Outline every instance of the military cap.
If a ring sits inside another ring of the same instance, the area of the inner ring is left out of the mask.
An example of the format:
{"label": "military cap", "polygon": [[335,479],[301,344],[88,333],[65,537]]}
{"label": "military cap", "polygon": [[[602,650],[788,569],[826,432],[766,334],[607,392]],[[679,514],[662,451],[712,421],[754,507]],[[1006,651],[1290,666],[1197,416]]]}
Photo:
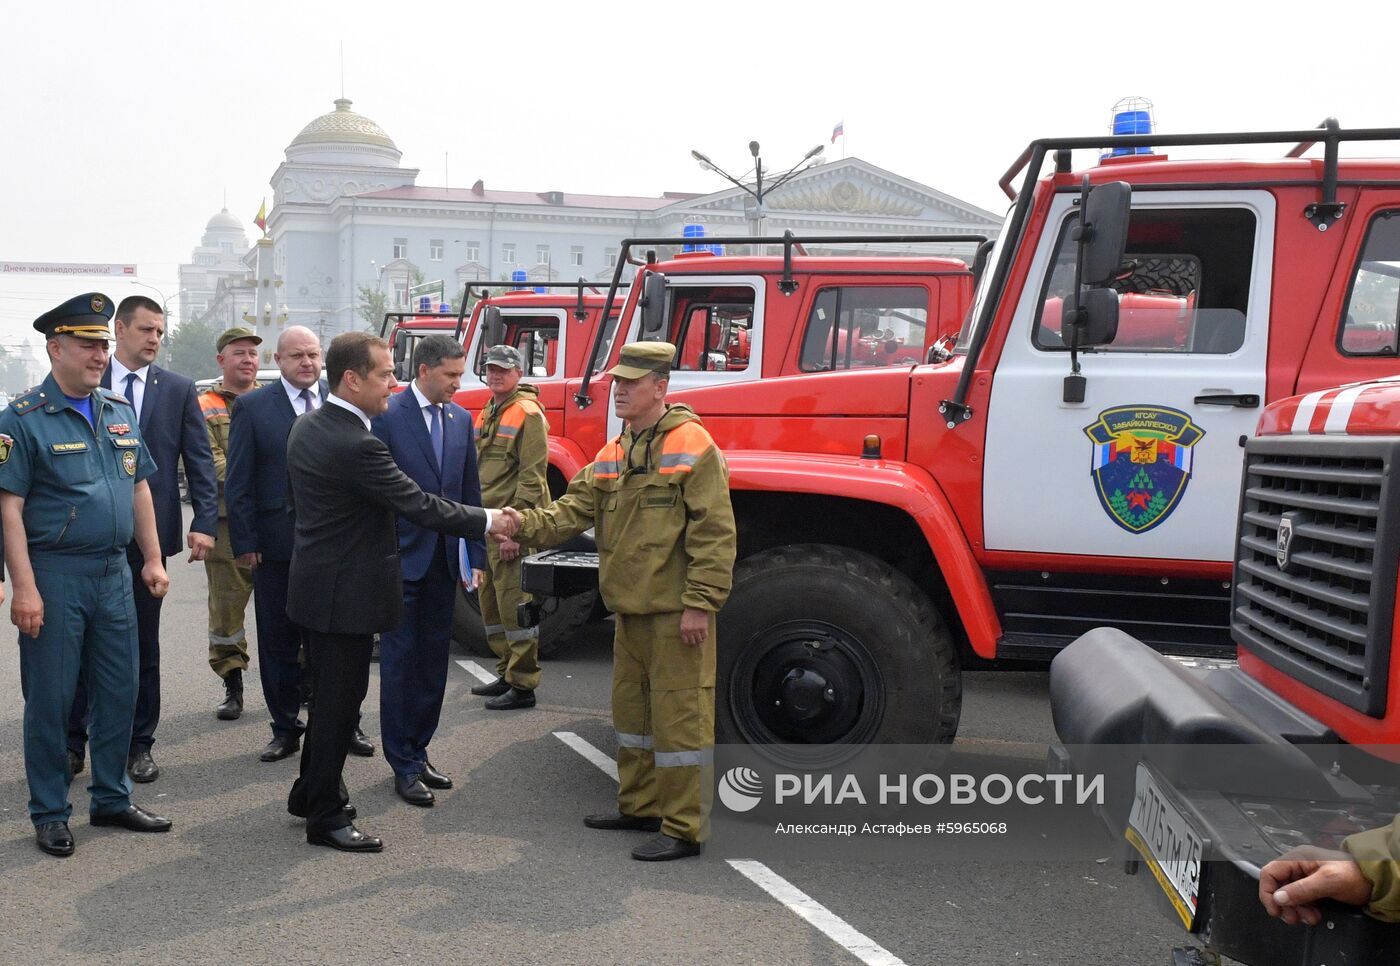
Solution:
{"label": "military cap", "polygon": [[502,344],[489,348],[485,357],[485,366],[495,366],[506,369],[514,368],[523,371],[523,361],[520,351],[514,347]]}
{"label": "military cap", "polygon": [[70,299],[40,316],[33,323],[35,329],[49,338],[66,335],[85,339],[111,341],[112,337],[109,325],[115,311],[111,298],[101,293],[87,293]]}
{"label": "military cap", "polygon": [[230,342],[243,340],[250,340],[255,344],[261,344],[263,340],[251,329],[244,327],[233,327],[223,332],[219,337],[216,343],[217,351],[222,352]]}
{"label": "military cap", "polygon": [[621,351],[619,364],[610,369],[609,373],[616,377],[628,379],[637,379],[649,373],[656,373],[664,376],[669,375],[676,353],[676,347],[669,342],[638,342],[625,345]]}

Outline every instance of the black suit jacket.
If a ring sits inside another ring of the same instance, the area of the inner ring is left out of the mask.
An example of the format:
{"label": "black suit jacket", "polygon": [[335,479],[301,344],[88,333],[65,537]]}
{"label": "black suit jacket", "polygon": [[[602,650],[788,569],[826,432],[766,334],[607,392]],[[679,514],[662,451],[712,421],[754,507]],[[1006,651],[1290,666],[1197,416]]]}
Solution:
{"label": "black suit jacket", "polygon": [[[236,398],[231,412],[230,435],[226,467],[225,496],[232,553],[236,556],[253,552],[261,553],[264,560],[289,562],[292,555],[294,523],[288,494],[286,452],[288,435],[297,416],[280,379]],[[327,384],[322,380],[318,389],[322,406],[327,394]]]}
{"label": "black suit jacket", "polygon": [[[212,536],[217,533],[218,510],[217,487],[212,454],[194,382],[187,377],[151,364],[147,372],[139,428],[147,449],[156,463],[157,472],[147,480],[154,506],[162,556],[176,556],[184,548],[181,503],[179,496],[177,462],[183,459],[193,512],[190,530]],[[110,363],[102,379],[102,386],[111,389],[112,369]]]}
{"label": "black suit jacket", "polygon": [[295,515],[295,540],[290,569],[287,614],[296,624],[326,634],[370,634],[398,628],[403,612],[402,572],[395,526],[396,515],[429,529],[473,539],[484,537],[487,517],[483,509],[454,503],[425,492],[398,468],[385,444],[366,429],[356,414],[330,403],[294,422],[287,444],[287,463]]}

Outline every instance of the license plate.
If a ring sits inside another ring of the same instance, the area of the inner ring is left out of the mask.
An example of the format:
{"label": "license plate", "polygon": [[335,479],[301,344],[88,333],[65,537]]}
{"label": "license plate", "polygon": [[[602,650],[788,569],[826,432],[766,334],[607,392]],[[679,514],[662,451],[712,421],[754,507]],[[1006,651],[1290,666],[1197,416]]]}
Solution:
{"label": "license plate", "polygon": [[1188,930],[1192,930],[1197,910],[1204,845],[1204,841],[1160,787],[1148,768],[1140,762],[1136,770],[1136,792],[1125,836],[1142,856]]}

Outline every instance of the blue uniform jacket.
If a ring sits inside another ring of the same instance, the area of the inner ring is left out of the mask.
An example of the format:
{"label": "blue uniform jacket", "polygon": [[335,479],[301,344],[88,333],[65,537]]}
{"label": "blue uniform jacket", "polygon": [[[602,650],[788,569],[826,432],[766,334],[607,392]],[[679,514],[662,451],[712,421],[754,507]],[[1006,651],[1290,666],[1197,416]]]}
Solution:
{"label": "blue uniform jacket", "polygon": [[101,561],[125,550],[134,537],[133,491],[136,483],[151,477],[157,469],[143,443],[133,408],[117,393],[102,388],[92,393],[93,425],[73,408],[50,373],[40,385],[19,396],[0,416],[0,488],[24,498],[23,517],[31,562],[37,568],[71,571],[75,559],[86,557]]}
{"label": "blue uniform jacket", "polygon": [[[482,505],[471,414],[455,403],[444,404],[444,464],[441,474],[431,447],[428,429],[413,390],[410,386],[391,398],[386,412],[372,420],[372,432],[386,444],[399,468],[425,491],[447,499],[473,506]],[[400,517],[397,521],[397,532],[404,580],[421,580],[426,575],[438,537],[437,533],[417,526]],[[468,541],[468,554],[473,569],[485,569],[486,561],[484,542]],[[457,537],[447,537],[447,554],[453,578],[460,580]]]}
{"label": "blue uniform jacket", "polygon": [[[291,561],[294,536],[294,520],[290,498],[286,455],[287,439],[296,415],[280,378],[267,385],[238,397],[231,410],[229,448],[226,465],[225,498],[232,553],[236,556],[256,551],[269,561]],[[323,405],[328,389],[324,379],[317,388]]]}
{"label": "blue uniform jacket", "polygon": [[[139,424],[141,436],[157,467],[156,473],[149,481],[162,555],[168,557],[178,555],[185,545],[182,539],[182,512],[178,486],[177,461],[183,460],[193,512],[190,530],[212,536],[217,533],[218,509],[217,488],[212,455],[193,380],[152,364],[148,369]],[[110,363],[102,381],[103,388],[112,389]]]}

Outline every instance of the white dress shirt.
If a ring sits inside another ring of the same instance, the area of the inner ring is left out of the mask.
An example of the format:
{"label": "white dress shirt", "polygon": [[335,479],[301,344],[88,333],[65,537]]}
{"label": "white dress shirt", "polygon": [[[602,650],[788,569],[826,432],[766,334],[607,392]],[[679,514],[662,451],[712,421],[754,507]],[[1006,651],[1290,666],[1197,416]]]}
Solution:
{"label": "white dress shirt", "polygon": [[119,361],[114,353],[110,358],[112,389],[121,394],[126,395],[126,379],[129,373],[135,372],[136,378],[132,385],[131,397],[128,399],[139,418],[142,411],[146,381],[149,375],[149,364],[136,370],[130,370]]}
{"label": "white dress shirt", "polygon": [[[304,413],[304,401],[301,397],[302,390],[294,386],[284,377],[279,377],[282,385],[292,405],[294,413],[300,415]],[[319,383],[309,387],[311,398],[311,411],[318,409],[322,403],[319,393]]]}
{"label": "white dress shirt", "polygon": [[[422,393],[415,380],[410,383],[410,387],[416,399],[426,427],[431,435],[432,417],[430,406],[439,405],[429,401],[426,396]],[[446,420],[445,404],[440,411],[440,419]],[[443,430],[445,434],[445,422],[443,422]]]}

